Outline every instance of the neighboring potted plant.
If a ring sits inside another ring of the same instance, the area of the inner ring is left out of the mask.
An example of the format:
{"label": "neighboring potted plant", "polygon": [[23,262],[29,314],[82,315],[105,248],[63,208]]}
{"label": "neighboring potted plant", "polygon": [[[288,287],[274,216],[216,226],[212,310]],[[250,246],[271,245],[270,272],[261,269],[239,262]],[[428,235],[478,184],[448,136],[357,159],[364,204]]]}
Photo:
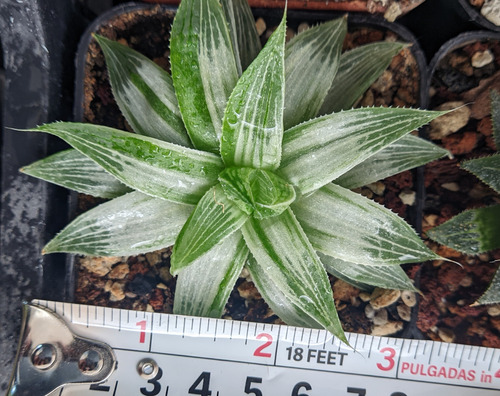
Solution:
{"label": "neighboring potted plant", "polygon": [[45,124],[32,130],[59,136],[75,148],[29,166],[25,172],[97,197],[114,198],[79,216],[45,246],[45,253],[60,252],[113,256],[136,254],[165,248],[175,242],[170,263],[177,280],[174,311],[186,314],[220,316],[237,277],[245,266],[268,304],[286,323],[326,328],[345,341],[325,268],[337,275],[363,286],[416,290],[399,264],[440,258],[423,244],[411,227],[395,214],[356,193],[347,190],[443,156],[447,152],[409,133],[446,112],[374,107],[346,111],[385,68],[404,44],[393,42],[373,43],[340,55],[346,28],[344,17],[301,32],[285,46],[286,26],[284,17],[261,51],[252,16],[245,1],[223,2],[223,9],[217,0],[183,0],[174,21],[170,41],[172,77],[153,62],[125,46],[100,36],[95,36],[105,54],[114,96],[129,125],[137,134],[97,125],[76,123]]}
{"label": "neighboring potted plant", "polygon": [[[435,237],[437,232],[433,229],[468,209],[493,206],[500,202],[498,193],[459,165],[480,157],[490,156],[495,153],[490,96],[490,89],[499,89],[500,61],[500,34],[491,32],[471,32],[462,34],[445,44],[431,62],[430,109],[459,108],[439,121],[430,124],[429,137],[452,153],[454,158],[441,160],[426,167],[426,186],[427,196],[424,211],[424,231]],[[461,263],[461,267],[437,261],[423,267],[420,288],[426,298],[421,299],[418,326],[428,337],[474,345],[499,346],[499,306],[478,306],[472,305],[479,299],[493,279],[497,265],[494,261],[500,259],[500,250],[496,249],[472,256],[460,253],[454,249],[429,241],[429,245],[439,254]]]}

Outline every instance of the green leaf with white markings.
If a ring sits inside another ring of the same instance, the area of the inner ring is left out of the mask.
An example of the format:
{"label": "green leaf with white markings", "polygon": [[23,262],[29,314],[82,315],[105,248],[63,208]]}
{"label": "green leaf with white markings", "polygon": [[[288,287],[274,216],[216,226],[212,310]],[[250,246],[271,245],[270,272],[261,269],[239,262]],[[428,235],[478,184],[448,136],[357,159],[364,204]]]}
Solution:
{"label": "green leaf with white markings", "polygon": [[369,265],[395,265],[425,261],[440,258],[435,253],[428,249],[412,228],[404,220],[388,209],[362,196],[344,188],[331,183],[309,196],[296,201],[292,206],[294,212],[315,249],[325,254],[351,263]]}
{"label": "green leaf with white markings", "polygon": [[328,272],[333,275],[364,290],[376,287],[387,289],[405,290],[418,291],[411,280],[402,268],[398,265],[384,266],[362,265],[352,263],[331,257],[318,252],[318,256]]}
{"label": "green leaf with white markings", "polygon": [[334,181],[337,184],[350,189],[360,187],[377,181],[396,174],[425,164],[445,156],[452,156],[448,151],[432,143],[413,135],[409,134],[388,146],[342,175]]}
{"label": "green leaf with white markings", "polygon": [[429,111],[401,108],[384,108],[380,107],[355,109],[325,116],[308,121],[288,130],[283,137],[283,153],[280,171],[283,176],[298,188],[302,194],[307,194],[334,180],[354,167],[399,139],[413,130],[422,126],[446,112]]}
{"label": "green leaf with white markings", "polygon": [[46,132],[61,138],[82,153],[93,160],[111,174],[128,186],[149,195],[181,203],[196,204],[208,188],[216,183],[218,174],[222,169],[222,164],[218,156],[212,154],[183,147],[151,138],[117,130],[107,127],[88,124],[58,122],[51,124],[46,124],[31,130],[37,132]]}
{"label": "green leaf with white markings", "polygon": [[496,304],[500,303],[500,267],[496,272],[487,290],[478,300],[475,304]]}
{"label": "green leaf with white markings", "polygon": [[459,251],[468,254],[477,254],[491,250],[500,248],[500,205],[494,205],[489,207],[467,210],[461,213],[442,224],[432,229],[427,231],[427,235],[432,239],[442,244]]}
{"label": "green leaf with white markings", "polygon": [[173,82],[184,122],[192,142],[197,149],[217,153],[219,149],[219,139],[224,111],[228,99],[238,79],[238,71],[226,20],[221,6],[218,0],[183,0],[179,7],[173,24],[170,45],[171,52],[170,57]]}
{"label": "green leaf with white markings", "polygon": [[191,212],[194,206],[179,204],[156,198],[137,192],[132,192],[100,205],[82,214],[67,226],[45,246],[44,253],[65,252],[95,256],[125,256],[158,250],[172,245]]}
{"label": "green leaf with white markings", "polygon": [[259,262],[250,255],[246,266],[257,289],[274,313],[282,320],[289,325],[312,328],[321,328],[322,326],[307,313],[309,312],[300,305],[296,304],[296,300],[295,296],[290,297],[290,291],[287,289],[282,289],[281,283],[283,280],[279,278],[268,276],[266,268]]}
{"label": "green leaf with white markings", "polygon": [[275,216],[283,212],[295,200],[295,190],[290,184],[273,173],[262,169],[244,168],[226,168],[219,176],[219,180],[224,191],[227,197],[233,201],[238,207],[246,213],[260,219]]}
{"label": "green leaf with white markings", "polygon": [[70,149],[55,154],[22,168],[21,171],[26,174],[33,176],[81,193],[103,198],[114,198],[131,191],[131,189],[123,184],[93,161],[76,150]]}
{"label": "green leaf with white markings", "polygon": [[337,72],[342,46],[347,29],[347,18],[340,18],[313,27],[297,35],[287,43],[285,53],[285,81],[284,130],[316,116],[325,98]]}
{"label": "green leaf with white markings", "polygon": [[342,110],[350,109],[355,103],[386,69],[391,62],[394,56],[408,45],[396,42],[377,42],[364,45],[348,51],[341,56],[339,69],[319,112],[319,115],[328,114]]}
{"label": "green leaf with white markings", "polygon": [[[242,228],[243,235],[251,253],[260,267],[265,271],[265,276],[269,277],[280,291],[279,301],[274,304],[270,301],[271,306],[278,306],[286,300],[287,306],[282,309],[292,312],[296,307],[343,341],[347,341],[337,314],[328,278],[325,270],[302,228],[290,209],[278,216],[262,220],[250,218]],[[271,298],[271,293],[267,296]]]}
{"label": "green leaf with white markings", "polygon": [[273,170],[279,166],[281,155],[281,145],[283,133],[284,75],[284,53],[286,26],[286,20],[285,15],[280,24],[256,59],[242,75],[230,97],[225,111],[221,141],[221,155],[227,167],[239,166]]}
{"label": "green leaf with white markings", "polygon": [[461,167],[472,173],[476,176],[482,181],[496,191],[500,193],[500,154],[496,154],[489,156],[465,161],[460,164]]}
{"label": "green leaf with white markings", "polygon": [[230,200],[226,196],[220,184],[218,184],[206,192],[187,221],[177,239],[171,257],[171,273],[175,274],[184,267],[190,264],[240,228],[248,218],[247,214],[241,210]]}
{"label": "green leaf with white markings", "polygon": [[232,234],[188,266],[183,268],[179,271],[176,283],[174,306],[173,311],[177,314],[210,317],[221,317],[228,299],[247,259],[249,251],[240,232],[238,231]]}
{"label": "green leaf with white markings", "polygon": [[184,146],[191,147],[191,143],[186,131],[182,120],[170,75],[156,64],[141,54],[117,42],[98,35],[94,35],[104,53],[114,97],[127,121],[137,133]]}
{"label": "green leaf with white markings", "polygon": [[500,93],[496,90],[492,89],[490,94],[491,102],[491,110],[493,129],[493,136],[494,140],[497,150],[500,149]]}
{"label": "green leaf with white markings", "polygon": [[239,72],[239,76],[244,71],[257,56],[262,47],[252,12],[246,0],[222,0],[222,5],[229,25],[229,29]]}

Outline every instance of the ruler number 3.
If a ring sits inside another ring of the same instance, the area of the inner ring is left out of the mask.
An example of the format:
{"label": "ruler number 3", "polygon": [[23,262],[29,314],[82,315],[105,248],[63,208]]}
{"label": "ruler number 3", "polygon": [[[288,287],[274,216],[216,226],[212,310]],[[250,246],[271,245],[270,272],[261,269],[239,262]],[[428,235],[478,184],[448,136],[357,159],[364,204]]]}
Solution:
{"label": "ruler number 3", "polygon": [[379,350],[383,353],[386,354],[383,359],[387,361],[387,365],[384,365],[380,363],[377,363],[377,368],[383,371],[389,371],[393,369],[395,365],[395,361],[394,359],[396,355],[396,350],[390,347],[385,347]]}
{"label": "ruler number 3", "polygon": [[272,354],[268,352],[263,352],[264,349],[272,345],[273,339],[273,338],[270,334],[266,333],[261,333],[256,336],[257,341],[258,340],[263,339],[263,338],[267,340],[265,343],[256,348],[253,354],[253,356],[271,358]]}

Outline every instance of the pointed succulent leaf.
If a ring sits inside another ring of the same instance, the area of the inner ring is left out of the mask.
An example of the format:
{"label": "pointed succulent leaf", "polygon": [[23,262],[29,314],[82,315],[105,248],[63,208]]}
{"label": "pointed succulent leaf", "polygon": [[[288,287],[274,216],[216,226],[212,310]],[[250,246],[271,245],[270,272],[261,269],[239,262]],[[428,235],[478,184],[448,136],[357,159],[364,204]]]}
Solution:
{"label": "pointed succulent leaf", "polygon": [[500,205],[496,205],[488,207],[468,210],[461,213],[442,224],[428,231],[427,234],[430,238],[440,243],[463,253],[470,254],[477,254],[495,249],[500,248]]}
{"label": "pointed succulent leaf", "polygon": [[364,45],[346,52],[341,56],[339,69],[319,112],[319,115],[328,114],[342,110],[350,109],[355,103],[377,79],[389,65],[394,56],[403,49],[406,45],[402,43],[394,42],[378,42]]}
{"label": "pointed succulent leaf", "polygon": [[226,20],[221,6],[218,0],[183,0],[178,9],[172,28],[170,47],[170,57],[173,82],[184,122],[192,142],[197,149],[217,153],[219,149],[219,139],[224,111],[228,99],[238,79],[238,72]]}
{"label": "pointed succulent leaf", "polygon": [[100,166],[90,159],[76,150],[70,149],[55,154],[20,169],[24,173],[81,193],[103,198],[116,198],[132,190],[107,172]]}
{"label": "pointed succulent leaf", "polygon": [[319,253],[318,254],[327,271],[331,274],[345,281],[365,290],[370,288],[377,287],[387,289],[405,290],[418,291],[413,284],[411,280],[402,268],[398,265],[390,266],[381,266],[361,265],[334,258],[330,256]]}
{"label": "pointed succulent leaf", "polygon": [[337,184],[350,189],[360,187],[399,173],[425,164],[432,161],[451,154],[446,150],[430,142],[413,135],[409,134],[388,146],[342,175],[334,181]]}
{"label": "pointed succulent leaf", "polygon": [[500,193],[500,154],[495,154],[487,157],[483,157],[462,162],[460,166],[473,174],[496,191]]}
{"label": "pointed succulent leaf", "polygon": [[240,76],[243,72],[257,56],[261,49],[261,44],[259,36],[257,32],[255,21],[249,6],[247,0],[222,0],[222,5],[229,25],[229,29]]}
{"label": "pointed succulent leaf", "polygon": [[342,46],[347,29],[347,19],[344,17],[318,25],[303,32],[291,39],[286,46],[285,55],[285,93],[284,126],[285,130],[291,127],[316,116],[325,98],[337,72]]}
{"label": "pointed succulent leaf", "polygon": [[37,132],[46,132],[60,137],[76,149],[94,161],[126,185],[149,195],[181,203],[196,204],[208,188],[216,183],[218,174],[222,169],[222,163],[217,155],[186,148],[159,140],[106,127],[89,124],[59,122],[51,124],[46,124],[31,130]]}
{"label": "pointed succulent leaf", "polygon": [[[242,228],[243,235],[250,251],[260,267],[257,271],[264,271],[263,276],[270,278],[280,291],[277,301],[268,301],[274,307],[286,301],[286,307],[280,307],[290,312],[289,319],[297,315],[297,310],[305,313],[322,326],[343,341],[347,342],[338,317],[333,299],[332,292],[325,269],[319,259],[291,210],[288,209],[279,216],[262,220],[250,218]],[[272,292],[267,296],[272,298]]]}
{"label": "pointed succulent leaf", "polygon": [[496,272],[488,288],[484,294],[479,298],[476,304],[496,304],[500,303],[500,267]]}
{"label": "pointed succulent leaf", "polygon": [[248,256],[248,249],[239,231],[232,234],[188,266],[181,269],[177,277],[173,313],[186,315],[209,317],[221,317],[230,294],[242,270]]}
{"label": "pointed succulent leaf", "polygon": [[238,82],[229,99],[224,117],[221,144],[221,155],[227,167],[238,166],[273,170],[279,166],[281,155],[281,145],[283,133],[284,74],[284,50],[286,26],[285,15],[282,21],[258,56],[243,74]]}
{"label": "pointed succulent leaf", "polygon": [[97,256],[128,256],[152,251],[167,247],[173,244],[182,227],[193,209],[191,205],[179,204],[156,198],[137,192],[132,192],[102,204],[82,214],[67,226],[45,246],[44,253],[64,252]]}
{"label": "pointed succulent leaf", "polygon": [[219,176],[219,180],[224,191],[227,197],[231,200],[242,210],[246,213],[260,219],[275,216],[283,212],[292,203],[295,198],[295,191],[293,187],[283,179],[271,172],[262,169],[246,168],[226,168]]}
{"label": "pointed succulent leaf", "polygon": [[497,90],[492,90],[490,96],[491,94],[491,109],[493,128],[493,134],[494,140],[497,150],[500,150],[500,94]]}
{"label": "pointed succulent leaf", "polygon": [[184,146],[192,147],[182,120],[170,75],[148,58],[126,46],[101,36],[94,35],[104,53],[114,97],[123,115],[136,133]]}
{"label": "pointed succulent leaf", "polygon": [[257,289],[271,309],[281,320],[290,325],[311,328],[320,328],[323,326],[313,319],[303,307],[296,304],[294,297],[290,298],[288,289],[282,289],[280,283],[282,280],[278,278],[277,282],[273,276],[268,276],[266,267],[257,261],[250,255],[246,266]]}
{"label": "pointed succulent leaf", "polygon": [[315,249],[325,254],[351,263],[369,265],[395,265],[419,262],[440,258],[435,253],[428,249],[412,228],[401,218],[386,208],[362,196],[344,188],[330,183],[313,194],[298,200],[291,207]]}
{"label": "pointed succulent leaf", "polygon": [[178,271],[187,266],[210,250],[225,238],[232,234],[240,228],[248,218],[247,214],[241,210],[230,200],[226,196],[220,184],[218,184],[212,188],[202,197],[181,231],[174,246],[171,258],[171,272],[175,275]]}
{"label": "pointed succulent leaf", "polygon": [[332,114],[311,120],[287,130],[283,138],[283,153],[280,171],[283,176],[293,184],[298,187],[302,194],[307,194],[334,180],[389,145],[415,129],[424,125],[445,112],[429,111],[401,108],[380,108],[355,109]]}

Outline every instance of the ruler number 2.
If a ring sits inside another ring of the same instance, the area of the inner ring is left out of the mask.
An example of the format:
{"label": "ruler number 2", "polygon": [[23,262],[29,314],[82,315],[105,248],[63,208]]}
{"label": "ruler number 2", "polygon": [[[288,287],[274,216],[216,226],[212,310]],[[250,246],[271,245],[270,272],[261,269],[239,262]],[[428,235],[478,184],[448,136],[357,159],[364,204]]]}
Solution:
{"label": "ruler number 2", "polygon": [[273,339],[272,335],[271,335],[267,333],[261,333],[256,336],[257,341],[263,338],[267,340],[265,343],[256,348],[253,354],[254,356],[261,357],[265,357],[269,358],[273,355],[272,354],[267,352],[263,352],[264,349],[272,345]]}

